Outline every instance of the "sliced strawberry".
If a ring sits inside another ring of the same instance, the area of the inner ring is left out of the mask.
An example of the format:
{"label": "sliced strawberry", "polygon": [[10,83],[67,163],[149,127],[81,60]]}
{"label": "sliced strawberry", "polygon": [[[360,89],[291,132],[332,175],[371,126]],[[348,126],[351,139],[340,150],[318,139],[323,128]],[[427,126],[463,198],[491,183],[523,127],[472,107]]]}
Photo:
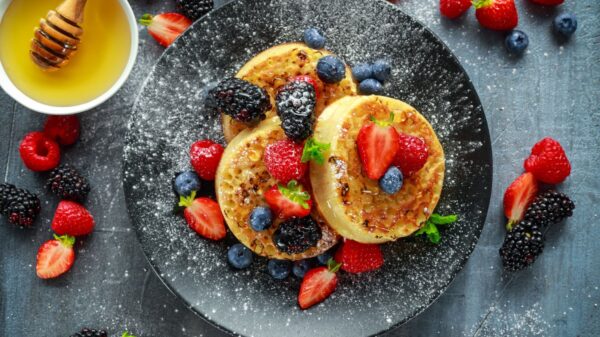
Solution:
{"label": "sliced strawberry", "polygon": [[359,273],[371,271],[379,269],[384,264],[383,255],[379,245],[373,244],[365,244],[350,240],[345,240],[341,247],[336,251],[335,260],[342,264],[341,269],[350,273]]}
{"label": "sliced strawberry", "polygon": [[95,224],[93,217],[85,207],[73,201],[62,200],[59,203],[52,221],[51,227],[54,232],[60,235],[66,234],[72,236],[78,236],[90,234],[93,231]]}
{"label": "sliced strawberry", "polygon": [[192,21],[183,15],[176,13],[165,13],[154,16],[145,13],[139,21],[141,24],[148,27],[148,31],[153,38],[162,46],[167,47],[183,33],[192,23]]}
{"label": "sliced strawberry", "polygon": [[75,238],[71,236],[62,236],[54,235],[55,239],[47,241],[43,244],[38,251],[37,256],[36,273],[39,278],[46,279],[54,278],[67,272],[73,265],[75,258],[75,253],[73,247],[75,242]]}
{"label": "sliced strawberry", "polygon": [[327,262],[327,267],[323,266],[312,269],[307,272],[304,277],[301,284],[298,299],[299,306],[303,309],[306,309],[323,301],[333,293],[337,285],[338,279],[336,273],[340,269],[340,264],[331,259]]}
{"label": "sliced strawberry", "polygon": [[189,226],[198,234],[208,239],[215,240],[222,240],[226,235],[225,222],[218,203],[209,198],[199,198],[195,199],[196,192],[194,190],[189,197],[180,197],[180,201],[179,205],[185,207],[184,216]]}
{"label": "sliced strawberry", "polygon": [[509,221],[506,228],[510,231],[513,225],[521,221],[523,218],[527,209],[537,194],[538,190],[538,184],[532,173],[525,173],[512,182],[505,192],[503,201],[504,205],[504,212]]}
{"label": "sliced strawberry", "polygon": [[309,193],[300,185],[295,180],[291,180],[286,186],[279,184],[273,186],[264,193],[265,200],[269,206],[278,217],[285,219],[293,217],[304,217],[310,214],[312,206],[312,201]]}
{"label": "sliced strawberry", "polygon": [[360,129],[357,139],[357,146],[363,169],[367,177],[371,179],[380,179],[392,163],[399,148],[399,136],[392,124],[394,117],[393,113],[390,113],[390,118],[386,121],[380,121],[373,118]]}

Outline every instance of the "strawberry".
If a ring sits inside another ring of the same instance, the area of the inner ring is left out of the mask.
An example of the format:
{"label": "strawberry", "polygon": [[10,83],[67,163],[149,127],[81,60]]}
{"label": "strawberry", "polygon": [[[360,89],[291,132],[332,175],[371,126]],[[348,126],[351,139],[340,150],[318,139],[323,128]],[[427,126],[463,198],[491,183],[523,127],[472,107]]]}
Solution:
{"label": "strawberry", "polygon": [[531,173],[525,173],[512,182],[505,192],[503,202],[505,215],[509,220],[507,227],[509,231],[512,229],[513,225],[519,222],[524,218],[525,212],[536,196],[538,191],[538,185],[536,180]]}
{"label": "strawberry", "polygon": [[36,273],[39,278],[46,279],[54,278],[67,272],[73,265],[75,258],[75,253],[73,247],[75,241],[74,237],[66,235],[62,236],[54,235],[55,239],[47,241],[39,248],[37,255]]}
{"label": "strawberry", "polygon": [[535,144],[532,149],[529,157],[525,160],[524,165],[525,170],[532,173],[539,181],[549,184],[558,184],[564,181],[571,173],[571,165],[564,150],[559,142],[549,137],[547,137]]}
{"label": "strawberry", "polygon": [[267,169],[271,176],[280,182],[286,184],[291,180],[299,180],[305,175],[308,165],[302,162],[303,146],[288,139],[284,139],[267,145],[264,152],[264,162]]}
{"label": "strawberry", "polygon": [[192,21],[183,15],[176,13],[163,13],[155,16],[145,13],[139,21],[141,24],[148,27],[148,31],[153,38],[162,46],[167,47],[183,33],[192,23]]}
{"label": "strawberry", "polygon": [[215,179],[215,175],[224,150],[223,146],[210,140],[201,140],[192,144],[190,150],[190,157],[191,164],[196,172],[202,179],[211,181]]}
{"label": "strawberry", "polygon": [[217,202],[209,198],[199,198],[195,199],[196,192],[194,190],[189,197],[182,197],[181,195],[179,205],[185,207],[184,212],[184,217],[191,228],[200,235],[208,239],[215,240],[222,240],[226,235],[226,231],[224,219],[219,206]]}
{"label": "strawberry", "polygon": [[335,260],[341,263],[341,269],[350,273],[359,273],[377,270],[384,264],[383,256],[379,245],[373,244],[365,244],[346,239],[336,253]]}
{"label": "strawberry", "polygon": [[291,180],[286,186],[279,184],[273,186],[268,190],[264,194],[266,202],[269,206],[280,218],[285,219],[293,217],[304,217],[310,214],[312,206],[312,201],[308,192],[300,185],[295,180]]}
{"label": "strawberry", "polygon": [[394,158],[393,164],[401,170],[404,177],[408,177],[421,169],[425,164],[428,158],[428,148],[425,142],[422,138],[409,135],[403,133],[399,133],[399,148]]}
{"label": "strawberry", "polygon": [[20,143],[19,150],[22,161],[27,168],[33,171],[47,171],[57,167],[60,161],[60,149],[58,144],[52,139],[41,132],[31,132],[26,135]]}
{"label": "strawberry", "polygon": [[301,283],[298,298],[298,302],[301,309],[307,309],[314,305],[323,301],[333,293],[337,285],[338,279],[336,273],[340,269],[340,264],[331,259],[327,262],[327,266],[322,266],[307,271]]}
{"label": "strawberry", "polygon": [[562,4],[565,1],[563,0],[530,0],[533,2],[537,4],[549,6],[554,6]]}
{"label": "strawberry", "polygon": [[473,0],[473,4],[476,9],[476,18],[483,27],[494,30],[510,30],[516,27],[518,23],[518,15],[514,0]]}
{"label": "strawberry", "polygon": [[397,132],[391,124],[394,119],[393,113],[390,113],[390,118],[386,121],[380,121],[371,116],[371,120],[360,129],[357,139],[357,146],[363,169],[369,179],[380,179],[392,163],[399,147],[399,137]]}
{"label": "strawberry", "polygon": [[93,217],[85,207],[76,202],[64,200],[59,202],[51,226],[52,230],[59,235],[80,236],[89,234],[93,231],[95,224]]}
{"label": "strawberry", "polygon": [[466,12],[470,8],[472,4],[471,0],[440,0],[440,11],[443,16],[453,19],[457,18]]}
{"label": "strawberry", "polygon": [[74,115],[67,116],[48,116],[44,125],[44,133],[49,137],[57,141],[61,145],[65,146],[74,144],[79,139],[80,133],[80,123],[78,117]]}
{"label": "strawberry", "polygon": [[312,85],[315,91],[315,96],[317,101],[319,99],[320,95],[317,82],[314,78],[308,75],[300,75],[293,77],[290,81],[290,82],[295,81],[301,81],[306,82]]}

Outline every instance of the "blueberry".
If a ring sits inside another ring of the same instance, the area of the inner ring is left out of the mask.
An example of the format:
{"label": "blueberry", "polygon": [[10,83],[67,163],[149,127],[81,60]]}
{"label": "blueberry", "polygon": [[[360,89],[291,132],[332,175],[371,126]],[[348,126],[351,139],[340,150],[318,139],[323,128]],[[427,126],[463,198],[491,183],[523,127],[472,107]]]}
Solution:
{"label": "blueberry", "polygon": [[232,267],[239,269],[243,269],[248,267],[252,263],[253,259],[253,255],[250,249],[239,243],[230,247],[227,254],[228,260]]}
{"label": "blueberry", "polygon": [[528,46],[529,42],[528,36],[523,32],[519,30],[514,30],[508,34],[505,39],[505,45],[507,49],[510,53],[518,54],[522,54]]}
{"label": "blueberry", "polygon": [[292,271],[295,276],[299,278],[303,278],[305,274],[311,267],[311,263],[307,260],[301,260],[299,261],[295,261],[293,265]]}
{"label": "blueberry", "polygon": [[327,83],[336,83],[341,81],[345,76],[345,66],[343,62],[337,57],[332,55],[328,55],[320,59],[317,64],[317,74],[321,80]]}
{"label": "blueberry", "polygon": [[269,260],[267,266],[268,271],[271,276],[275,279],[280,280],[287,278],[290,273],[291,267],[291,262],[287,260]]}
{"label": "blueberry", "polygon": [[271,226],[272,222],[272,212],[270,208],[266,207],[259,206],[259,207],[254,208],[250,215],[249,221],[252,228],[256,231],[263,231],[267,229]]}
{"label": "blueberry", "polygon": [[333,258],[332,254],[330,252],[326,252],[322,254],[317,256],[317,260],[319,264],[323,265],[327,265],[327,262],[332,258]]}
{"label": "blueberry", "polygon": [[374,61],[376,62],[372,65],[373,71],[373,77],[379,81],[383,83],[384,82],[390,77],[391,73],[391,67],[389,63],[385,60],[379,59],[381,60]]}
{"label": "blueberry", "polygon": [[382,92],[383,88],[382,84],[378,80],[370,78],[360,82],[359,86],[359,90],[361,94],[367,95],[378,94]]}
{"label": "blueberry", "polygon": [[569,37],[576,31],[578,24],[577,19],[575,15],[570,13],[564,13],[557,16],[553,21],[554,29],[556,32],[565,37]]}
{"label": "blueberry", "polygon": [[200,180],[196,172],[192,171],[185,171],[177,175],[174,182],[174,188],[177,194],[181,196],[188,196],[193,192],[191,191],[196,191],[200,190],[201,185]]}
{"label": "blueberry", "polygon": [[321,49],[324,47],[326,40],[322,33],[317,29],[315,28],[309,28],[304,31],[304,40],[305,44],[314,49]]}
{"label": "blueberry", "polygon": [[400,190],[403,184],[403,177],[401,171],[395,166],[391,166],[385,173],[383,177],[379,181],[379,186],[385,193],[390,194],[394,194]]}
{"label": "blueberry", "polygon": [[352,69],[352,73],[355,80],[360,83],[361,82],[369,78],[373,78],[373,70],[372,65],[365,63],[361,63],[363,64],[358,64],[353,67]]}

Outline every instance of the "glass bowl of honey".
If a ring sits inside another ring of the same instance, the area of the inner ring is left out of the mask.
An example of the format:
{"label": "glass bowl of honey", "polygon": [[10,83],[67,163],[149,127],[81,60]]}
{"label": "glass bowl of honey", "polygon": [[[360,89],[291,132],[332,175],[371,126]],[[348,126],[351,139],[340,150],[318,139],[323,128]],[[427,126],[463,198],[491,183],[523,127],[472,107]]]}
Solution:
{"label": "glass bowl of honey", "polygon": [[62,115],[73,114],[89,110],[101,104],[117,92],[127,79],[135,63],[138,47],[138,30],[135,16],[127,0],[89,0],[85,6],[83,22],[81,26],[83,33],[77,46],[77,51],[71,56],[67,65],[57,71],[44,71],[30,58],[30,48],[36,27],[40,25],[41,18],[45,18],[49,11],[54,9],[61,4],[63,0],[0,0],[0,85],[5,92],[25,107],[45,114]]}

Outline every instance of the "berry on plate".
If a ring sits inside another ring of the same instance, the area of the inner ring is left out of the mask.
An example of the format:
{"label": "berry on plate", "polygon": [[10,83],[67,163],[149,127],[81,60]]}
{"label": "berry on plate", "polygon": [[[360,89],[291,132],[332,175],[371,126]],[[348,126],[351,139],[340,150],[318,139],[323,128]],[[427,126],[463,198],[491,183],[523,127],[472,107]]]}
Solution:
{"label": "berry on plate", "polygon": [[578,24],[577,19],[575,15],[570,13],[563,13],[554,18],[553,23],[554,31],[559,34],[565,37],[569,37],[576,31]]}
{"label": "berry on plate", "polygon": [[457,18],[463,14],[468,11],[472,4],[471,0],[440,0],[440,13],[444,16],[448,18],[453,19]]}
{"label": "berry on plate", "polygon": [[79,139],[80,133],[80,123],[78,117],[74,115],[70,115],[68,116],[48,116],[44,125],[44,133],[49,137],[55,140],[61,145],[72,145]]}
{"label": "berry on plate", "polygon": [[514,0],[474,0],[473,4],[476,9],[476,17],[481,26],[494,30],[510,30],[515,28],[518,23],[518,15]]}
{"label": "berry on plate", "polygon": [[84,201],[90,191],[90,186],[86,178],[79,173],[76,169],[66,163],[65,165],[61,165],[52,171],[49,176],[47,183],[48,188],[56,195],[60,198],[65,200]]}
{"label": "berry on plate", "polygon": [[391,166],[379,181],[379,185],[382,190],[386,193],[392,195],[398,192],[401,188],[403,184],[403,178],[402,173],[399,168],[395,166]]}
{"label": "berry on plate", "polygon": [[429,217],[426,222],[418,231],[414,233],[414,236],[418,236],[426,234],[428,238],[431,243],[438,244],[441,239],[441,235],[439,231],[438,226],[446,226],[450,224],[455,223],[458,219],[456,215],[449,215],[443,216],[439,214],[435,213]]}
{"label": "berry on plate", "polygon": [[524,165],[525,170],[532,173],[537,180],[549,184],[558,184],[562,182],[570,175],[571,169],[571,165],[562,147],[559,142],[549,137],[547,137],[535,144],[532,149],[529,157],[525,160]]}
{"label": "berry on plate", "polygon": [[398,136],[399,147],[394,158],[393,164],[400,168],[404,177],[409,177],[422,168],[427,161],[429,155],[428,148],[425,142],[422,138],[401,133]]}
{"label": "berry on plate", "polygon": [[383,90],[383,85],[377,79],[369,78],[368,78],[359,83],[359,90],[361,94],[366,95],[371,95],[380,94]]}
{"label": "berry on plate", "polygon": [[62,236],[54,235],[55,239],[47,241],[40,247],[37,254],[36,273],[39,278],[48,279],[57,277],[67,272],[73,265],[75,258],[75,252],[73,248],[75,241],[74,237],[66,235]]}
{"label": "berry on plate", "polygon": [[319,96],[318,85],[316,79],[311,76],[307,75],[299,75],[292,78],[291,78],[290,82],[298,81],[305,82],[306,82],[312,85],[315,91],[315,96],[318,101]]}
{"label": "berry on plate", "polygon": [[364,244],[352,240],[346,239],[336,253],[335,260],[341,264],[341,269],[350,273],[359,273],[373,271],[378,269],[383,265],[384,259],[379,245],[373,244]]}
{"label": "berry on plate", "polygon": [[513,30],[506,36],[505,41],[505,46],[507,50],[511,53],[518,55],[522,54],[529,45],[529,40],[527,35],[523,31],[517,30]]}
{"label": "berry on plate", "polygon": [[320,227],[314,219],[310,215],[302,218],[291,218],[281,223],[273,236],[273,241],[276,247],[281,251],[290,254],[294,254],[301,253],[316,245],[322,237],[322,232]]}
{"label": "berry on plate", "polygon": [[186,197],[180,197],[179,206],[185,207],[184,212],[184,217],[191,228],[200,235],[208,239],[215,240],[222,240],[226,235],[226,231],[224,219],[219,206],[217,202],[209,198],[199,198],[195,199],[196,192],[192,192],[190,196]]}
{"label": "berry on plate", "polygon": [[386,60],[382,59],[379,59],[374,62],[372,66],[373,75],[374,79],[378,80],[379,82],[384,83],[391,75],[391,67],[390,63]]}
{"label": "berry on plate", "polygon": [[311,265],[310,260],[298,260],[300,261],[295,261],[292,268],[292,273],[298,278],[302,279],[305,275],[307,271],[311,268]]}
{"label": "berry on plate", "polygon": [[178,174],[175,178],[173,182],[173,187],[178,196],[188,196],[194,191],[198,192],[201,188],[201,184],[200,179],[195,171],[185,171]]}
{"label": "berry on plate", "polygon": [[195,171],[202,179],[210,181],[214,180],[216,172],[224,150],[223,146],[210,140],[201,140],[192,144],[190,148],[190,162]]}
{"label": "berry on plate", "polygon": [[300,185],[294,180],[290,180],[286,186],[279,184],[272,186],[269,190],[264,193],[265,200],[269,206],[279,218],[286,219],[293,217],[301,218],[310,214],[312,207],[312,201],[309,193]]}
{"label": "berry on plate", "polygon": [[537,4],[549,6],[554,6],[562,4],[565,1],[563,0],[530,0],[533,2]]}
{"label": "berry on plate", "polygon": [[323,301],[333,293],[337,285],[338,279],[336,273],[340,269],[340,264],[335,262],[333,259],[330,259],[327,266],[323,266],[312,269],[307,272],[302,281],[298,297],[298,301],[300,308],[307,309]]}
{"label": "berry on plate", "polygon": [[330,147],[330,143],[322,143],[318,141],[311,137],[305,143],[303,148],[301,161],[304,163],[311,161],[313,161],[320,165],[324,163],[325,158],[324,154]]}
{"label": "berry on plate", "polygon": [[6,214],[10,223],[25,227],[30,227],[41,210],[40,201],[37,196],[24,189],[17,188],[13,185],[6,183],[0,184],[0,214]]}
{"label": "berry on plate", "polygon": [[399,136],[392,124],[394,117],[393,113],[390,113],[390,118],[385,121],[379,121],[372,117],[370,121],[365,124],[360,130],[357,139],[357,146],[363,169],[368,178],[377,180],[382,177],[392,163],[399,148]]}
{"label": "berry on plate", "polygon": [[314,49],[321,49],[325,46],[326,40],[322,33],[316,28],[309,28],[304,31],[303,38],[305,44]]}
{"label": "berry on plate", "polygon": [[268,261],[267,268],[268,272],[271,276],[273,278],[277,280],[282,280],[288,277],[291,271],[292,267],[292,263],[287,260],[281,260],[273,259]]}
{"label": "berry on plate", "polygon": [[217,86],[209,91],[206,101],[207,106],[240,122],[252,125],[257,123],[266,118],[266,112],[272,108],[268,93],[263,89],[247,81],[233,77],[231,78],[226,78],[220,82]]}
{"label": "berry on plate", "polygon": [[294,80],[289,82],[278,91],[275,99],[276,103],[277,113],[281,120],[281,125],[287,137],[297,142],[304,140],[312,134],[315,117],[314,113],[316,104],[316,93],[314,85],[307,81],[302,81]]}
{"label": "berry on plate", "polygon": [[188,18],[195,21],[205,14],[212,10],[214,6],[213,0],[176,0],[177,6]]}
{"label": "berry on plate", "polygon": [[256,231],[263,231],[267,229],[272,225],[273,217],[271,209],[267,207],[257,206],[259,207],[254,208],[251,213],[249,218],[249,222],[252,229]]}
{"label": "berry on plate", "polygon": [[84,206],[72,201],[63,200],[59,202],[51,225],[52,230],[59,235],[80,236],[90,234],[93,230],[95,226],[95,222],[92,216]]}
{"label": "berry on plate", "polygon": [[352,69],[352,73],[354,80],[360,83],[361,82],[367,79],[373,78],[373,68],[372,64],[364,63],[363,63],[355,65]]}
{"label": "berry on plate", "polygon": [[345,66],[344,62],[337,57],[332,55],[328,55],[323,57],[318,61],[317,66],[317,73],[319,77],[323,82],[331,84],[340,82],[345,76]]}
{"label": "berry on plate", "polygon": [[242,244],[238,243],[233,245],[228,249],[227,256],[229,264],[233,267],[237,269],[244,269],[250,266],[253,261],[253,254],[250,249]]}
{"label": "berry on plate", "polygon": [[27,168],[33,171],[47,171],[57,167],[60,161],[60,149],[58,143],[44,134],[43,132],[31,132],[26,135],[21,142],[19,148],[20,157]]}
{"label": "berry on plate", "polygon": [[266,146],[264,153],[264,163],[270,175],[275,179],[284,184],[286,184],[292,180],[298,180],[305,176],[308,167],[307,163],[302,162],[304,146],[287,139],[277,141]]}
{"label": "berry on plate", "polygon": [[190,19],[178,13],[163,13],[155,16],[148,14],[144,14],[139,21],[140,24],[147,26],[149,34],[162,46],[167,47],[181,35],[192,23]]}
{"label": "berry on plate", "polygon": [[505,216],[509,219],[507,226],[508,231],[512,230],[513,225],[523,220],[525,213],[529,206],[533,201],[538,191],[538,185],[534,176],[530,173],[524,173],[511,183],[511,184],[505,191],[503,202]]}

